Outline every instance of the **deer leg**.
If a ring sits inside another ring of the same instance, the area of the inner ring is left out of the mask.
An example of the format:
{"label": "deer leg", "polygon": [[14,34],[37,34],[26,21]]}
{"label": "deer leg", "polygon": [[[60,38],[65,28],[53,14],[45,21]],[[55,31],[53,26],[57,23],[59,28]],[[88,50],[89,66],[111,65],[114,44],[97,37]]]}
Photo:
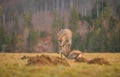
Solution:
{"label": "deer leg", "polygon": [[69,45],[69,50],[71,48],[72,40],[70,40]]}
{"label": "deer leg", "polygon": [[71,46],[71,41],[69,41],[67,45],[67,49],[69,53]]}
{"label": "deer leg", "polygon": [[62,52],[60,52],[60,56],[62,59]]}

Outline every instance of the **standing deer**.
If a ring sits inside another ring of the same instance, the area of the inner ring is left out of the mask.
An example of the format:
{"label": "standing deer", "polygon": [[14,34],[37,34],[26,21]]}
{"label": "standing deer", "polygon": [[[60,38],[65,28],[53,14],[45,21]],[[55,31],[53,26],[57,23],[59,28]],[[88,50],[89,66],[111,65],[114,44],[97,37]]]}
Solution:
{"label": "standing deer", "polygon": [[59,51],[61,55],[61,59],[62,58],[62,54],[63,54],[67,55],[69,52],[71,47],[72,39],[72,33],[70,29],[61,29],[59,33],[57,33],[57,37],[59,45]]}
{"label": "standing deer", "polygon": [[83,53],[82,52],[78,50],[74,50],[70,52],[71,45],[72,41],[72,33],[70,29],[62,29],[62,31],[61,29],[59,33],[57,33],[57,35],[59,46],[59,53],[61,54],[61,58],[62,58],[62,54],[69,59],[75,59],[79,57],[83,57]]}

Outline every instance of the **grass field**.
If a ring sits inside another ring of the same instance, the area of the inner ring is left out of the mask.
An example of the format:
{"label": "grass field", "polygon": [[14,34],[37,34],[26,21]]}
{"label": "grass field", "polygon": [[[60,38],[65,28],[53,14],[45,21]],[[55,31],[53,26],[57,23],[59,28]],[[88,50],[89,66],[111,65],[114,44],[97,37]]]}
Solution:
{"label": "grass field", "polygon": [[[27,62],[27,59],[23,60],[21,60],[21,57],[26,56],[31,56],[42,55],[39,53],[0,53],[0,77],[120,77],[120,53],[85,53],[84,52],[85,58],[90,59],[97,57],[102,57],[106,59],[106,60],[110,62],[111,66],[103,65],[94,64],[78,63],[73,62],[73,60],[69,60],[70,66],[56,65],[58,66],[26,66]],[[58,54],[52,53],[46,53],[46,55],[59,56]]]}

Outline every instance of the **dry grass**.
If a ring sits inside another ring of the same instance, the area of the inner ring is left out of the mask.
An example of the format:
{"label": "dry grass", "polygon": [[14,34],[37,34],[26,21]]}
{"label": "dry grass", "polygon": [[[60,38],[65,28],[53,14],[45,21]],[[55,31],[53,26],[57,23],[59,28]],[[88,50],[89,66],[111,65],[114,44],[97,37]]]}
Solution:
{"label": "dry grass", "polygon": [[[110,62],[111,66],[103,65],[94,64],[80,63],[76,63],[72,60],[69,60],[70,66],[57,65],[55,66],[26,66],[27,62],[27,59],[21,59],[21,57],[26,56],[33,57],[31,56],[42,55],[39,53],[0,53],[0,77],[120,77],[120,53],[84,53],[85,57],[85,58],[90,59],[96,58],[97,57],[104,58],[108,61]],[[52,53],[45,53],[47,54],[43,53],[46,55],[55,56],[59,56],[58,54]]]}

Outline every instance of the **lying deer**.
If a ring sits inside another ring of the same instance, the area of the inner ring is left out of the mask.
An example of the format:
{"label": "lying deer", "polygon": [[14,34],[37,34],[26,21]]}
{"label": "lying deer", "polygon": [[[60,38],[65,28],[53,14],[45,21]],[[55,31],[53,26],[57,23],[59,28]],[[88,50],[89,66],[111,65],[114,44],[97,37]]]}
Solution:
{"label": "lying deer", "polygon": [[[82,58],[83,57],[83,53],[81,51],[78,50],[67,51],[67,48],[66,47],[67,45],[64,45],[64,47],[63,46],[61,50],[58,51],[61,52],[61,54],[63,54],[66,58],[68,58],[68,59],[77,59],[77,58]],[[67,51],[67,52],[66,52]]]}

